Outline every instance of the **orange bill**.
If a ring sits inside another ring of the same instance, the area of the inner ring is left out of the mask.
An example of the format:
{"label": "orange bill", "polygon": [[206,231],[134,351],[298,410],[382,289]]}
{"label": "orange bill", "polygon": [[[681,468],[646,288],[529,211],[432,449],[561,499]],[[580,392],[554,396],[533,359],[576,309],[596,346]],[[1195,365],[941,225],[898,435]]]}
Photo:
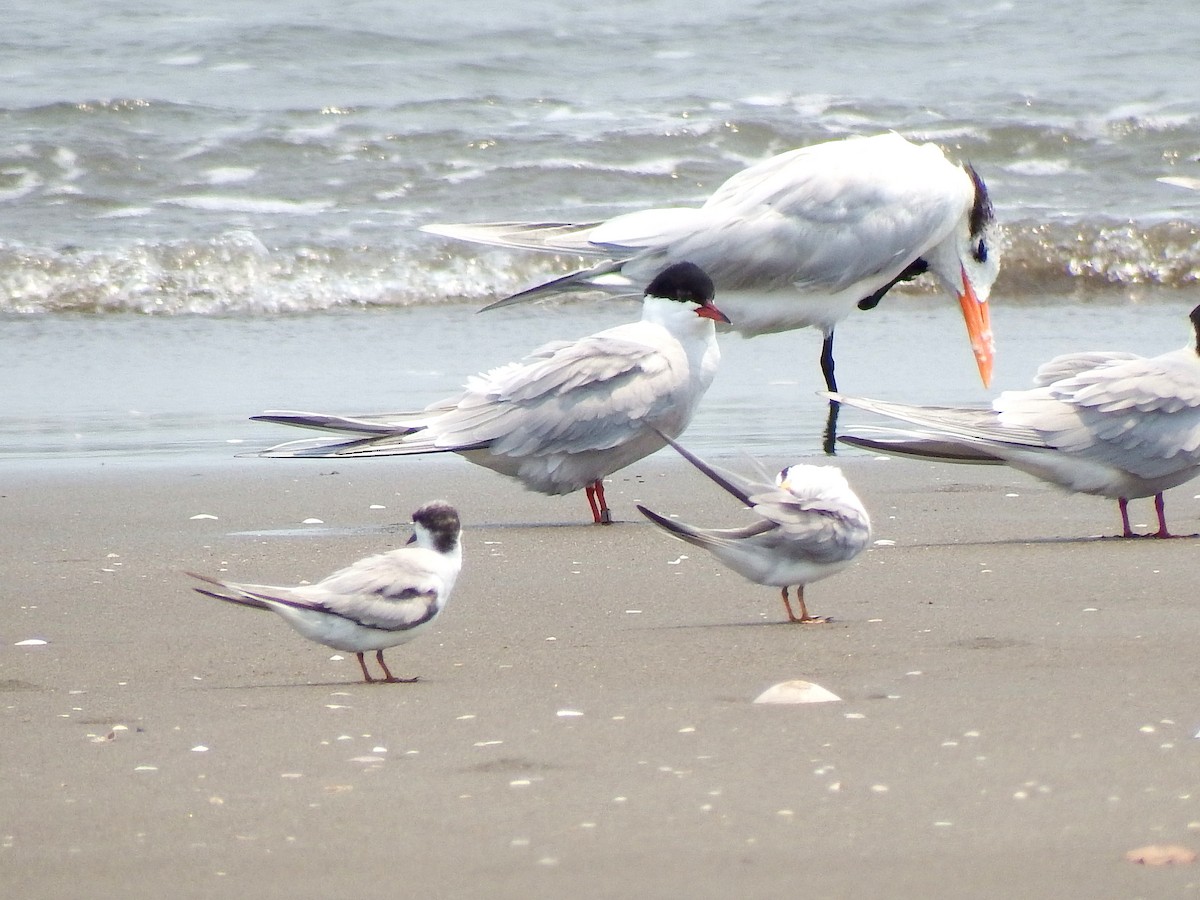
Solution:
{"label": "orange bill", "polygon": [[963,290],[959,295],[959,299],[974,355],[985,387],[990,386],[995,354],[995,348],[987,300],[979,301],[964,269],[962,275]]}

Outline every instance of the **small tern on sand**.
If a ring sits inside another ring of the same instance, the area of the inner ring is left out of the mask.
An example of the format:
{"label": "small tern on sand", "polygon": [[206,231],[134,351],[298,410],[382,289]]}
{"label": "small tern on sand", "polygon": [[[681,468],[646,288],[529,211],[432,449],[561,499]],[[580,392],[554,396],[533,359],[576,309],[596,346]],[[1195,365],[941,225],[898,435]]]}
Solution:
{"label": "small tern on sand", "polygon": [[[736,529],[703,529],[669,519],[641,505],[637,507],[645,516],[673,536],[704,549],[729,568],[756,584],[780,587],[789,622],[797,623],[828,622],[828,618],[810,616],[805,603],[804,585],[840,572],[867,546],[871,532],[868,513],[838,468],[830,466],[793,465],[781,471],[772,485],[766,472],[758,482],[710,465],[673,440],[667,440],[684,458],[750,509],[758,517],[752,524]],[[795,584],[800,616],[793,611],[788,588]]]}
{"label": "small tern on sand", "polygon": [[416,681],[394,677],[384,661],[383,650],[410,641],[429,626],[445,607],[461,568],[462,559],[460,519],[455,509],[441,500],[422,505],[413,515],[414,533],[408,546],[362,559],[314,584],[289,587],[229,582],[194,573],[186,573],[215,588],[193,588],[201,594],[238,605],[276,612],[304,637],[341,651],[356,653],[366,683],[376,682],[367,669],[363,653],[374,650],[386,682]]}
{"label": "small tern on sand", "polygon": [[821,365],[827,389],[834,390],[833,328],[856,308],[872,309],[892,286],[930,271],[960,303],[983,383],[989,383],[995,354],[987,301],[1000,261],[993,233],[993,209],[983,180],[971,166],[952,163],[935,144],[917,145],[894,133],[826,142],[786,152],[745,169],[724,182],[701,207],[649,209],[586,224],[530,222],[427,225],[423,231],[481,244],[600,258],[597,263],[491,304],[491,308],[563,291],[586,289],[628,294],[667,264],[687,259],[703,267],[714,280],[734,330],[749,336],[813,326],[824,332]]}
{"label": "small tern on sand", "polygon": [[1003,463],[1071,491],[1118,499],[1124,537],[1136,537],[1130,525],[1127,506],[1130,499],[1154,496],[1159,528],[1153,537],[1171,537],[1165,518],[1163,492],[1200,474],[1200,305],[1189,314],[1195,335],[1189,346],[1148,359],[1125,352],[1087,352],[1058,356],[1038,369],[1033,390],[1003,392],[988,408],[925,407],[835,395],[833,400],[917,425],[920,429],[871,428],[839,439],[852,446],[937,461],[978,464]]}
{"label": "small tern on sand", "polygon": [[686,428],[717,370],[719,359],[714,323],[729,321],[713,304],[713,283],[699,267],[687,262],[667,266],[646,288],[641,321],[610,328],[575,341],[548,343],[524,359],[471,378],[462,394],[417,412],[359,417],[332,416],[299,412],[269,411],[252,419],[350,434],[354,438],[331,443],[324,439],[293,441],[262,451],[258,456],[351,458],[447,452],[459,453],[469,461],[520,480],[529,489],[556,496],[585,488],[595,522],[607,524],[612,518],[604,496],[603,478],[664,447],[663,435],[676,436]]}

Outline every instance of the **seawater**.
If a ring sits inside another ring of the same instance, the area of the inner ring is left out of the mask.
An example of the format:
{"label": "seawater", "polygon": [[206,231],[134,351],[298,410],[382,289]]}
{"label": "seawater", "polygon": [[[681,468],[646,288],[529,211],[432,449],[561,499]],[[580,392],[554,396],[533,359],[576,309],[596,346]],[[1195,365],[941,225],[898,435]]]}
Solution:
{"label": "seawater", "polygon": [[[1199,195],[1157,182],[1162,175],[1200,176],[1198,22],[1188,0],[1147,4],[1100,0],[1086,8],[1022,2],[674,2],[374,2],[158,3],[11,0],[0,44],[0,456],[31,461],[102,455],[220,455],[289,435],[245,420],[267,406],[370,412],[415,407],[453,393],[469,373],[516,358],[546,340],[574,337],[636,316],[635,304],[570,301],[476,315],[481,304],[566,269],[575,261],[454,244],[418,232],[421,223],[526,218],[591,220],[645,206],[699,203],[732,172],[774,153],[812,142],[892,129],[940,144],[984,173],[1004,229],[1004,264],[992,297],[999,352],[995,389],[1025,386],[1037,365],[1059,351],[1109,348],[1154,353],[1182,345],[1200,271]],[[703,449],[814,453],[820,431],[815,332],[723,341],[725,364],[688,437]],[[985,401],[953,303],[916,286],[838,328],[839,377],[845,390],[918,402]]]}

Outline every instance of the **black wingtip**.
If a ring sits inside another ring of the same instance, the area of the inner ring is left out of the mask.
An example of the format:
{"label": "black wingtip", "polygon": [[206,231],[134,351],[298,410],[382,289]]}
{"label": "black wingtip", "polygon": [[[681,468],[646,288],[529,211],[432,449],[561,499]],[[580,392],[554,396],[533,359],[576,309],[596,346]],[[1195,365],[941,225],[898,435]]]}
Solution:
{"label": "black wingtip", "polygon": [[653,511],[642,505],[636,505],[637,510],[652,522],[659,525],[672,534],[678,534],[680,530],[678,526],[672,520]]}
{"label": "black wingtip", "polygon": [[698,456],[658,429],[653,426],[649,426],[653,430],[685,459],[707,477],[721,487],[748,507],[753,507],[749,494],[738,485],[725,476],[720,470],[706,462]]}

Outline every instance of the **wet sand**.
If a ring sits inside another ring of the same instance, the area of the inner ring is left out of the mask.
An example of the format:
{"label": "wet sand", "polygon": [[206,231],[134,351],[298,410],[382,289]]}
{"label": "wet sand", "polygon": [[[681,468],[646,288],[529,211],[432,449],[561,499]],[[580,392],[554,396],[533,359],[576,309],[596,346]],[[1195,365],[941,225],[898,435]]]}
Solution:
{"label": "wet sand", "polygon": [[[751,585],[641,520],[634,502],[704,525],[742,522],[735,504],[675,457],[659,455],[614,476],[607,491],[618,525],[589,526],[583,497],[544,498],[456,459],[355,462],[233,460],[170,467],[98,462],[29,471],[6,464],[0,489],[0,527],[5,547],[0,657],[5,778],[0,783],[0,884],[6,896],[307,897],[1194,897],[1200,867],[1148,868],[1122,859],[1133,847],[1174,842],[1200,850],[1200,611],[1196,541],[1098,540],[1118,529],[1115,503],[1065,495],[1014,472],[848,457],[841,463],[873,515],[878,542],[850,570],[808,589],[810,610],[835,617],[828,626],[789,626],[776,590]],[[465,521],[465,570],[450,605],[429,636],[386,653],[392,670],[419,683],[362,685],[354,658],[305,641],[275,617],[223,605],[191,592],[185,568],[257,582],[312,580],[356,558],[403,543],[410,510],[436,496],[455,502]],[[843,700],[804,707],[753,705],[761,690],[790,678],[818,682]],[[1168,514],[1176,531],[1200,531],[1194,484],[1168,494]],[[1139,502],[1135,521],[1152,522],[1150,503]]]}

